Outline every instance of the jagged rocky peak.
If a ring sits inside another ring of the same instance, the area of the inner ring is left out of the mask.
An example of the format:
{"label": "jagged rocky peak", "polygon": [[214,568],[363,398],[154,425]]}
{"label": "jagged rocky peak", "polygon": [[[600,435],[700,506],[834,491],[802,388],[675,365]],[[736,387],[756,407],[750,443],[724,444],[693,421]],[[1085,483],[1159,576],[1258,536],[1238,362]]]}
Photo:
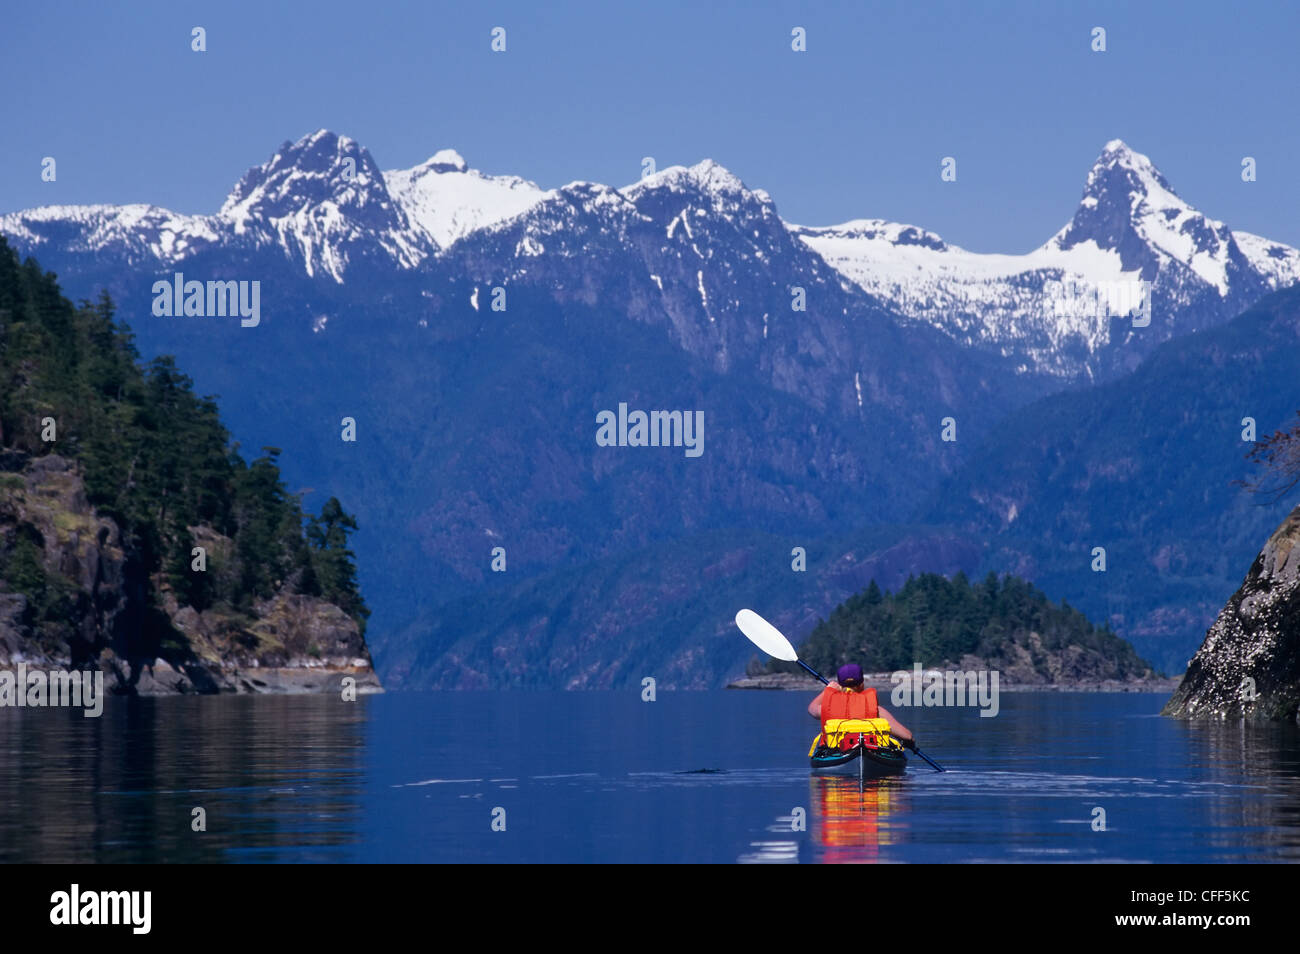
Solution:
{"label": "jagged rocky peak", "polygon": [[704,191],[712,193],[745,193],[749,191],[741,180],[722,165],[711,159],[705,159],[691,166],[674,165],[646,176],[625,190],[631,194],[662,187]]}
{"label": "jagged rocky peak", "polygon": [[749,189],[741,179],[725,167],[711,159],[705,159],[691,166],[674,165],[651,174],[624,188],[622,192],[635,202],[645,195],[667,191],[708,198],[713,201],[726,203],[751,202],[771,204],[770,196],[765,191]]}
{"label": "jagged rocky peak", "polygon": [[1153,185],[1173,194],[1173,189],[1149,157],[1133,150],[1121,139],[1112,139],[1105,144],[1101,153],[1088,174],[1084,195],[1100,199],[1117,193],[1116,183],[1122,181],[1130,192],[1150,193]]}
{"label": "jagged rocky peak", "polygon": [[603,184],[576,180],[550,192],[519,218],[518,225],[529,233],[554,234],[562,230],[573,230],[571,245],[592,231],[612,230],[615,238],[626,228],[628,221],[637,217],[638,210],[621,191]]}
{"label": "jagged rocky peak", "polygon": [[1117,252],[1126,271],[1141,271],[1146,279],[1153,280],[1164,261],[1171,259],[1191,268],[1203,281],[1216,287],[1222,296],[1228,293],[1228,268],[1230,260],[1245,263],[1227,226],[1200,213],[1177,195],[1170,183],[1148,157],[1132,149],[1119,138],[1108,142],[1087,176],[1083,197],[1070,223],[1047,244],[1064,251],[1092,242],[1100,250]]}
{"label": "jagged rocky peak", "polygon": [[1233,595],[1207,634],[1182,681],[1164,709],[1164,714],[1185,718],[1297,722],[1300,718],[1300,506],[1282,522],[1257,556],[1239,590]]}
{"label": "jagged rocky peak", "polygon": [[231,192],[218,215],[237,224],[253,218],[281,218],[328,201],[340,207],[359,209],[372,205],[390,209],[391,201],[383,177],[368,151],[350,138],[322,129],[293,143],[285,142],[270,160],[249,170]]}
{"label": "jagged rocky peak", "polygon": [[322,129],[292,144],[284,144],[268,162],[252,169],[238,183],[217,216],[239,237],[264,245],[279,246],[291,260],[300,261],[308,276],[327,275],[342,283],[347,272],[360,261],[368,260],[385,267],[411,268],[437,249],[425,231],[413,226],[401,204],[393,200],[383,176],[367,150],[350,138]]}
{"label": "jagged rocky peak", "polygon": [[1100,217],[1112,217],[1121,221],[1131,221],[1140,215],[1142,203],[1153,201],[1172,201],[1181,206],[1186,207],[1165,177],[1146,155],[1134,151],[1121,140],[1115,139],[1108,142],[1087,174],[1083,192],[1075,219],[1091,211]]}
{"label": "jagged rocky peak", "polygon": [[769,195],[765,191],[749,189],[740,178],[715,161],[707,159],[693,165],[668,167],[620,190],[641,216],[661,232],[664,241],[690,247],[694,253],[710,257],[746,257],[759,250],[768,262],[789,251],[795,240],[781,220]]}

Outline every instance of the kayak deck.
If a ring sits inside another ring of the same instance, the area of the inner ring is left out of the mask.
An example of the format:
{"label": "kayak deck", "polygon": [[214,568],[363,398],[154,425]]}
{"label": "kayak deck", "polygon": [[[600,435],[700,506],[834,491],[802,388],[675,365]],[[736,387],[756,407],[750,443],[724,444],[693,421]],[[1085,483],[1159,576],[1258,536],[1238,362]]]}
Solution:
{"label": "kayak deck", "polygon": [[907,760],[903,752],[890,749],[875,749],[857,745],[850,749],[830,749],[819,745],[810,757],[811,770],[817,774],[863,775],[873,778],[899,774],[906,770]]}
{"label": "kayak deck", "polygon": [[823,725],[823,732],[815,737],[808,753],[812,770],[816,774],[844,774],[875,778],[904,772],[907,764],[905,749],[893,736],[888,721],[881,718],[862,719],[827,719]]}

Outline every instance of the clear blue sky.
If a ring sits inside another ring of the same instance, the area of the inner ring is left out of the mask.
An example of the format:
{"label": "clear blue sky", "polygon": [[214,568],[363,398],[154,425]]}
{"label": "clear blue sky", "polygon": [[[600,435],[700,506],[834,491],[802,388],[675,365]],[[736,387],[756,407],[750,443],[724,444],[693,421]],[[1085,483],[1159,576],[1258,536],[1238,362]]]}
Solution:
{"label": "clear blue sky", "polygon": [[[150,202],[184,212],[213,212],[245,169],[266,160],[280,144],[323,126],[359,139],[384,169],[414,165],[442,147],[456,148],[476,169],[526,176],[548,187],[583,178],[622,186],[637,179],[645,154],[662,166],[712,157],[772,196],[785,219],[810,225],[876,216],[918,224],[975,250],[1018,252],[1039,245],[1073,213],[1086,171],[1106,140],[1118,137],[1151,156],[1184,198],[1229,225],[1300,246],[1300,129],[1294,109],[1300,85],[1300,3],[804,3],[489,3],[316,2],[127,3],[9,3],[0,30],[0,74],[5,102],[0,150],[0,212],[53,203]],[[958,158],[958,183],[939,182],[939,159]],[[1260,181],[1241,183],[1240,159],[1256,156]],[[489,52],[489,30],[507,28],[508,52]],[[40,182],[40,159],[58,159],[58,183]],[[208,53],[190,52],[190,28],[207,29]],[[1089,31],[1107,28],[1109,52],[1091,53]],[[790,29],[808,30],[808,53],[790,52]]]}

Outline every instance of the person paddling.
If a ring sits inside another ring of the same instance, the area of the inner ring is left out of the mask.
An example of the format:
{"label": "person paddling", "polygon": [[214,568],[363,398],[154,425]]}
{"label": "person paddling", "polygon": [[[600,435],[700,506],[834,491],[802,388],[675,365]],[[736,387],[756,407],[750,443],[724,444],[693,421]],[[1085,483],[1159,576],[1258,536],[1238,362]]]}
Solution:
{"label": "person paddling", "polygon": [[808,705],[808,713],[824,725],[828,718],[883,718],[889,723],[891,734],[907,748],[914,749],[915,741],[911,731],[894,717],[886,708],[877,703],[875,688],[863,688],[863,671],[859,665],[851,663],[840,667],[837,672],[837,678],[829,683]]}

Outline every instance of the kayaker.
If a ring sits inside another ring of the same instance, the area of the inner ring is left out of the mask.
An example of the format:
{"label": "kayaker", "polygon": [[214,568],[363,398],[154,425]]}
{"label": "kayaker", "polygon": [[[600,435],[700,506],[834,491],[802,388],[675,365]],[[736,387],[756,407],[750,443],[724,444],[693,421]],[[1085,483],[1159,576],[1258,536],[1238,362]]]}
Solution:
{"label": "kayaker", "polygon": [[883,706],[876,701],[876,689],[863,687],[864,679],[862,668],[857,664],[850,663],[838,668],[836,680],[832,680],[809,704],[808,711],[811,716],[824,724],[823,714],[828,700],[837,695],[851,697],[840,702],[838,698],[834,704],[841,717],[858,718],[869,718],[873,709],[878,717],[888,721],[892,735],[907,748],[914,748],[914,739],[911,731],[900,722]]}

